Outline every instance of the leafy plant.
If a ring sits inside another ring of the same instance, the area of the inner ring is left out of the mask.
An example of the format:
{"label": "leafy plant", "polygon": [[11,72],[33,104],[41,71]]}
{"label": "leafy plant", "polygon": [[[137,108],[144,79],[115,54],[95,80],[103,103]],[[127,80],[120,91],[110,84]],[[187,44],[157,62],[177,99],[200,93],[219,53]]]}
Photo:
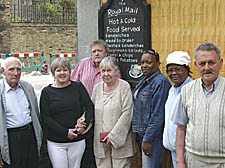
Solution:
{"label": "leafy plant", "polygon": [[13,23],[18,22],[24,22],[25,20],[25,18],[21,17],[14,17],[16,18],[12,18],[11,21],[11,22],[15,22]]}
{"label": "leafy plant", "polygon": [[70,9],[74,7],[75,9],[75,5],[73,1],[69,0],[58,0],[57,2],[62,9]]}
{"label": "leafy plant", "polygon": [[45,13],[46,18],[45,16],[47,22],[54,22],[54,20],[58,19],[56,18],[62,17],[63,12],[66,12],[68,10],[73,10],[73,8],[75,12],[75,6],[74,2],[73,2],[70,0],[57,0],[54,2],[43,2],[39,4],[39,10],[40,10],[44,13]]}

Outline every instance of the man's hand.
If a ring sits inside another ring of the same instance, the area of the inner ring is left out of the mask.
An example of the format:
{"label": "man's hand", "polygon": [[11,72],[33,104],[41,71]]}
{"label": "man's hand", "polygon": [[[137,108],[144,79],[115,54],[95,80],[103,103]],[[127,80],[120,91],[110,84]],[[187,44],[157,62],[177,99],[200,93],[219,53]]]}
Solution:
{"label": "man's hand", "polygon": [[81,118],[77,119],[77,124],[75,126],[76,129],[81,128],[85,128],[86,126],[85,118],[83,117],[79,117]]}
{"label": "man's hand", "polygon": [[82,134],[85,130],[86,126],[85,118],[83,116],[78,119],[77,120],[77,125],[76,123],[75,127],[78,132],[78,134]]}
{"label": "man's hand", "polygon": [[3,164],[4,166],[1,154],[0,155],[0,168],[3,168]]}
{"label": "man's hand", "polygon": [[142,147],[144,154],[150,157],[152,156],[151,148],[151,144],[147,142],[143,142],[142,145]]}

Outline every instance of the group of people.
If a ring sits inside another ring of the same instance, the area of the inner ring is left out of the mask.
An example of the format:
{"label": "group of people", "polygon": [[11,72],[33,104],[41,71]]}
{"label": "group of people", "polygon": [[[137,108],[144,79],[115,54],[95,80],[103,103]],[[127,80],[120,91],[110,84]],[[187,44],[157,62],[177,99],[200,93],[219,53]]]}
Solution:
{"label": "group of people", "polygon": [[120,168],[132,168],[132,157],[136,152],[136,142],[141,153],[142,168],[160,168],[162,164],[162,154],[165,148],[170,150],[174,167],[183,168],[199,168],[203,167],[216,168],[225,168],[225,106],[225,80],[219,73],[223,65],[220,50],[214,43],[206,42],[197,46],[194,51],[195,60],[194,64],[202,77],[192,81],[190,67],[191,59],[187,52],[177,51],[169,54],[166,60],[166,71],[173,84],[172,88],[170,82],[159,70],[160,62],[159,54],[155,50],[150,49],[143,52],[140,63],[143,77],[134,89],[132,94],[131,88],[127,81],[122,80],[116,58],[108,56],[109,48],[103,40],[96,40],[90,46],[91,57],[82,59],[71,73],[69,61],[64,58],[58,58],[53,61],[51,67],[51,72],[54,78],[54,83],[47,86],[42,90],[40,101],[40,113],[37,100],[33,87],[28,83],[20,80],[22,66],[19,60],[12,57],[5,59],[2,70],[5,77],[0,84],[0,168],[38,168],[38,164],[42,139],[42,128],[46,129],[47,137],[47,149],[53,168]]}

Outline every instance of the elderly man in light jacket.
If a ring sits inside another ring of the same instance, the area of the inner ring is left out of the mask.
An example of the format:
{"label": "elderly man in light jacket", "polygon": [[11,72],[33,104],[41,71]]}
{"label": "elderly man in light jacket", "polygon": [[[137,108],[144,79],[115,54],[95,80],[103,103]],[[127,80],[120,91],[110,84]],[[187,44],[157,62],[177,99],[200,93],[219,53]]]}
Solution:
{"label": "elderly man in light jacket", "polygon": [[37,99],[32,85],[24,81],[20,81],[22,67],[21,63],[18,58],[10,57],[5,59],[2,66],[2,72],[5,77],[0,83],[0,124],[0,168],[38,168],[40,150],[42,139],[42,131],[39,118],[39,113]]}

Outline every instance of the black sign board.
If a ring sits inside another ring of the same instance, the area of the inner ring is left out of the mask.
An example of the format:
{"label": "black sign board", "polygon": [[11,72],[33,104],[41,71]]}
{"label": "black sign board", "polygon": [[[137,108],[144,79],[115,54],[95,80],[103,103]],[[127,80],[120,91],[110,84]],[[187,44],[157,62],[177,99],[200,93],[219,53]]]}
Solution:
{"label": "black sign board", "polygon": [[108,0],[101,8],[99,11],[99,38],[105,40],[109,46],[110,50],[110,56],[116,57],[119,63],[122,78],[129,82],[133,86],[137,84],[143,74],[142,73],[140,65],[140,61],[143,50],[151,48],[151,44],[150,27],[151,27],[150,22],[150,5],[144,0]]}

